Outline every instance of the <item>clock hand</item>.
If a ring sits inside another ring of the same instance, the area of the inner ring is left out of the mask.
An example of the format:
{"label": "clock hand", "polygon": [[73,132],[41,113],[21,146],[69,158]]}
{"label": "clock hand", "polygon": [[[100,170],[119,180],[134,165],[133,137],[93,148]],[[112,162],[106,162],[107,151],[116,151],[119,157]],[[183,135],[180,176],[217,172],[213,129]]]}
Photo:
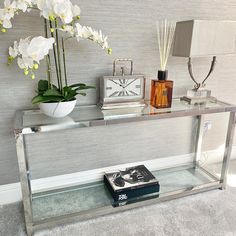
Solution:
{"label": "clock hand", "polygon": [[118,85],[123,88],[125,88],[120,84],[118,83],[111,79],[110,79],[112,82]]}
{"label": "clock hand", "polygon": [[134,79],[134,80],[127,84],[124,88],[128,87],[128,86],[134,82],[134,81],[138,79]]}

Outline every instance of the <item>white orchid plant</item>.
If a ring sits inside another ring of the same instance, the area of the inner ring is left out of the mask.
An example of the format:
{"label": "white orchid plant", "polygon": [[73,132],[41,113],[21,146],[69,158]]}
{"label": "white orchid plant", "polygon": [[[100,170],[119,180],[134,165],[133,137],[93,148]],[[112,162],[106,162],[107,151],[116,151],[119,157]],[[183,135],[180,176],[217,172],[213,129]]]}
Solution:
{"label": "white orchid plant", "polygon": [[[76,38],[78,42],[82,39],[86,39],[96,43],[109,54],[112,54],[112,49],[108,46],[107,37],[100,31],[93,30],[91,27],[81,26],[79,22],[81,12],[79,6],[72,4],[70,0],[4,0],[4,8],[0,9],[0,29],[2,33],[6,33],[8,29],[12,28],[12,19],[21,12],[25,13],[34,10],[39,10],[40,16],[44,18],[45,28],[45,37],[41,36],[32,38],[28,37],[19,41],[20,42],[15,41],[13,47],[12,45],[9,49],[8,65],[9,64],[16,60],[20,69],[22,69],[25,76],[35,79],[35,72],[39,67],[40,61],[46,58],[47,62],[47,80],[40,80],[38,83],[38,94],[32,99],[32,103],[35,104],[46,102],[61,102],[75,100],[77,95],[81,95],[86,96],[86,93],[80,91],[95,87],[81,83],[70,85],[68,85],[66,65],[65,40],[72,38]],[[53,53],[54,62],[57,80],[57,85],[52,83],[52,68],[50,52],[51,50]]]}

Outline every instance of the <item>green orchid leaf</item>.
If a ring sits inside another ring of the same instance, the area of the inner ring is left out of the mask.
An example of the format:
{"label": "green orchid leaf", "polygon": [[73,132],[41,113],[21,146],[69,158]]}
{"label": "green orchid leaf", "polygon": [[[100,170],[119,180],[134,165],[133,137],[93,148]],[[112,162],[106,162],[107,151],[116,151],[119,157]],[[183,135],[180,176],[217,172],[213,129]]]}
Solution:
{"label": "green orchid leaf", "polygon": [[32,104],[37,104],[45,102],[59,102],[64,100],[64,98],[63,97],[51,96],[46,96],[39,95],[35,96],[32,100]]}
{"label": "green orchid leaf", "polygon": [[73,91],[72,88],[71,88],[67,86],[65,87],[64,87],[62,92],[64,97],[67,98],[65,97],[69,96],[69,94]]}
{"label": "green orchid leaf", "polygon": [[43,93],[43,96],[56,96],[63,97],[63,96],[59,91],[52,89],[50,89],[46,91]]}
{"label": "green orchid leaf", "polygon": [[85,86],[87,85],[82,83],[79,83],[71,85],[69,87],[73,88],[76,87]]}
{"label": "green orchid leaf", "polygon": [[69,90],[68,92],[64,94],[64,96],[65,100],[70,101],[68,100],[75,99],[75,97],[77,94],[78,93],[74,90]]}
{"label": "green orchid leaf", "polygon": [[94,86],[81,86],[83,87],[79,87],[75,89],[76,91],[81,90],[93,89],[97,88]]}
{"label": "green orchid leaf", "polygon": [[[46,80],[40,80],[38,83],[38,90],[39,92],[46,91],[49,89],[48,85],[48,81]],[[53,84],[52,85],[52,89],[57,90],[59,89]]]}
{"label": "green orchid leaf", "polygon": [[48,90],[48,81],[46,80],[40,80],[38,83],[38,90],[40,91],[44,91]]}
{"label": "green orchid leaf", "polygon": [[63,87],[63,89],[64,92],[68,92],[72,91],[72,88],[70,86],[67,86]]}

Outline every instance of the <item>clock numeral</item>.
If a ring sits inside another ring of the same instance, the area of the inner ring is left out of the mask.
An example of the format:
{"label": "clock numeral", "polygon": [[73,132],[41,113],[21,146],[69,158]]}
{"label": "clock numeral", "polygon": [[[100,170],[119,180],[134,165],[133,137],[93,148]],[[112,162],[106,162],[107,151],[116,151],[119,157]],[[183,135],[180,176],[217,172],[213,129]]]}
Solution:
{"label": "clock numeral", "polygon": [[133,91],[130,90],[129,92],[134,95],[139,95]]}
{"label": "clock numeral", "polygon": [[113,93],[108,97],[112,97],[119,93],[119,91],[117,91]]}
{"label": "clock numeral", "polygon": [[134,87],[138,88],[141,88],[141,85],[137,85]]}
{"label": "clock numeral", "polygon": [[125,92],[123,90],[119,92],[118,96],[124,96],[125,94]]}
{"label": "clock numeral", "polygon": [[106,90],[111,90],[113,88],[111,87],[106,87]]}

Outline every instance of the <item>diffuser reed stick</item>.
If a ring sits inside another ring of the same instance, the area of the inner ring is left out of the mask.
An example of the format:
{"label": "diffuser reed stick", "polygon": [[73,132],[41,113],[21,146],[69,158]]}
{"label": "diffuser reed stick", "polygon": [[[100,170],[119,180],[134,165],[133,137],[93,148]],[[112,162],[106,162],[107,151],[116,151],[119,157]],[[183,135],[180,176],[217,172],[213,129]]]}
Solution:
{"label": "diffuser reed stick", "polygon": [[157,21],[157,35],[159,52],[160,58],[161,70],[164,71],[166,70],[166,67],[170,53],[170,51],[172,44],[175,31],[175,29],[176,23],[172,21],[167,21],[166,19],[163,21]]}

